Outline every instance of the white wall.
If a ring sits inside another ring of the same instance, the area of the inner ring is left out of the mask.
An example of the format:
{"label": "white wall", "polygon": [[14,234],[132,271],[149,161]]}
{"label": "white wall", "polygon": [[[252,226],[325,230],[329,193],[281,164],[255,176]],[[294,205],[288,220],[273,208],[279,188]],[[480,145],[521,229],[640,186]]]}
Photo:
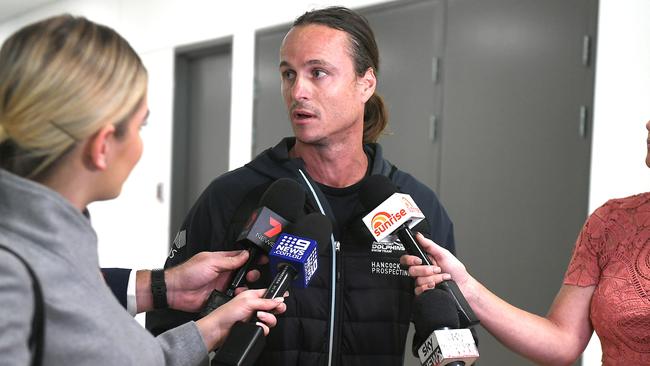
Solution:
{"label": "white wall", "polygon": [[[601,0],[599,12],[595,99],[589,203],[590,213],[610,198],[623,197],[633,194],[650,190],[650,172],[645,165],[647,131],[644,124],[650,119],[650,21],[650,0]],[[583,357],[583,365],[600,365],[600,345],[595,335]]]}
{"label": "white wall", "polygon": [[[175,47],[233,35],[233,89],[231,113],[231,138],[241,143],[231,145],[231,169],[249,161],[252,118],[252,96],[254,33],[257,29],[288,22],[306,10],[323,5],[339,4],[351,7],[357,7],[383,1],[369,0],[326,1],[313,3],[296,0],[271,1],[151,0],[138,1],[118,0],[66,0],[41,8],[0,25],[0,41],[24,24],[50,15],[66,12],[82,15],[113,27],[130,41],[143,58],[150,75],[149,101],[151,112],[150,123],[144,130],[145,152],[141,161],[126,184],[121,197],[114,201],[94,204],[91,208],[94,225],[100,238],[100,261],[103,266],[150,268],[162,266],[166,253],[168,228],[173,89],[173,60]],[[599,26],[589,208],[591,212],[606,200],[648,190],[650,175],[644,164],[646,132],[644,125],[650,118],[650,21],[650,0],[601,0]],[[600,365],[599,346],[585,353],[584,365]],[[155,196],[158,183],[164,186],[163,202],[159,202]]]}
{"label": "white wall", "polygon": [[636,193],[648,191],[650,187],[650,172],[644,164],[646,152],[646,141],[648,134],[644,124],[650,119],[650,21],[650,0],[601,0],[599,19],[599,38],[597,56],[594,127],[593,134],[590,198],[590,210],[597,208],[609,198],[621,197]]}

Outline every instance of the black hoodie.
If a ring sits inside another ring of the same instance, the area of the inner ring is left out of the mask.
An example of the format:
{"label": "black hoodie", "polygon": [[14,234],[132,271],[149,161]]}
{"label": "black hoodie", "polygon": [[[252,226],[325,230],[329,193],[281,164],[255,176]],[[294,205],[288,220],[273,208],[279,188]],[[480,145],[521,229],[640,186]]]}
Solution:
{"label": "black hoodie", "polygon": [[[378,246],[370,235],[360,228],[360,218],[367,213],[359,206],[352,215],[354,219],[350,225],[337,223],[326,196],[315,182],[308,176],[302,160],[289,158],[289,151],[295,142],[295,138],[285,138],[278,145],[263,152],[245,166],[217,177],[205,190],[189,212],[175,239],[164,267],[170,267],[183,262],[198,252],[240,249],[235,240],[263,192],[276,179],[286,177],[294,179],[304,186],[307,196],[306,211],[320,211],[330,218],[334,228],[334,242],[319,246],[318,269],[307,289],[290,289],[286,313],[278,317],[278,325],[269,333],[265,350],[258,361],[258,365],[328,365],[328,358],[332,357],[331,365],[402,365],[406,337],[410,321],[414,283],[399,266],[399,257],[405,252],[397,246]],[[390,177],[402,193],[410,194],[426,217],[415,229],[454,253],[453,225],[434,193],[427,187],[383,158],[380,144],[365,144],[364,149],[371,163],[369,175],[380,174]],[[146,327],[157,334],[187,321],[197,319],[197,315],[168,310],[147,313]],[[263,287],[268,284],[268,268],[262,267],[263,279],[249,287]]]}

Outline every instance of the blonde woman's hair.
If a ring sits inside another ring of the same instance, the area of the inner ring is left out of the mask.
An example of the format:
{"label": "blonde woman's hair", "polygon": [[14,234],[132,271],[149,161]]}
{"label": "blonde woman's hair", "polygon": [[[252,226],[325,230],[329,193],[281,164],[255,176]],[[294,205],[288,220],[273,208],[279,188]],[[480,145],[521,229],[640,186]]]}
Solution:
{"label": "blonde woman's hair", "polygon": [[56,162],[79,142],[89,137],[105,125],[110,123],[116,125],[116,136],[120,136],[126,131],[126,123],[138,109],[144,99],[147,88],[147,73],[139,57],[127,41],[111,28],[95,23],[85,18],[68,15],[62,15],[43,20],[22,28],[7,39],[0,50],[0,166],[17,174],[32,179],[37,179],[47,173]]}

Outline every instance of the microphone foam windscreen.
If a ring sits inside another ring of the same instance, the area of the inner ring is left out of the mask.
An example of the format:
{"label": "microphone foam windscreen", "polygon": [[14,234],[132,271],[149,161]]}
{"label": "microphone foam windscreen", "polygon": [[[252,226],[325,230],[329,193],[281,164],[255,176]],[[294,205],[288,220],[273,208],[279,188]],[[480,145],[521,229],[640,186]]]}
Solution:
{"label": "microphone foam windscreen", "polygon": [[323,245],[329,241],[332,231],[332,226],[330,220],[325,216],[317,212],[308,214],[298,220],[294,223],[287,226],[285,232],[297,236],[311,239],[316,241],[319,245]]}
{"label": "microphone foam windscreen", "polygon": [[388,177],[381,175],[371,175],[364,180],[359,190],[359,198],[362,205],[368,210],[372,210],[392,195],[398,192],[397,188],[394,184]]}
{"label": "microphone foam windscreen", "polygon": [[455,303],[450,294],[442,290],[434,288],[426,291],[415,298],[413,312],[413,320],[415,327],[416,333],[423,337],[427,337],[435,330],[446,328],[456,329],[460,328],[460,323],[458,314]]}
{"label": "microphone foam windscreen", "polygon": [[302,188],[299,183],[294,180],[287,178],[280,178],[271,184],[260,198],[259,205],[266,207],[290,222],[294,222],[305,214],[303,210],[305,202],[305,192]]}

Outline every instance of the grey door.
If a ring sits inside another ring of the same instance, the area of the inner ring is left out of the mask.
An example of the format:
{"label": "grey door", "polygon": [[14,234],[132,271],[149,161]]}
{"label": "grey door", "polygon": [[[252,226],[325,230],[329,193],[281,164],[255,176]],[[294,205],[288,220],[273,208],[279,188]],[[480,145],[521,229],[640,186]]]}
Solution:
{"label": "grey door", "polygon": [[374,31],[380,52],[380,63],[378,77],[378,93],[383,97],[388,109],[389,123],[384,135],[380,140],[386,157],[399,168],[410,173],[435,191],[438,187],[440,151],[440,120],[442,109],[442,86],[440,81],[439,61],[444,51],[444,27],[445,5],[444,1],[419,1],[408,3],[393,3],[363,11]]}
{"label": "grey door", "polygon": [[290,28],[289,24],[263,30],[256,33],[254,103],[252,156],[255,156],[266,149],[275,145],[284,137],[293,135],[287,112],[282,99],[279,69],[279,51],[283,38]]}
{"label": "grey door", "polygon": [[[399,168],[410,173],[436,192],[439,184],[440,164],[440,130],[442,106],[442,89],[439,66],[444,49],[444,31],[445,1],[418,1],[407,3],[392,3],[362,10],[374,32],[380,52],[379,80],[377,93],[383,97],[387,107],[390,123],[379,141],[387,158]],[[414,328],[411,324],[405,347],[404,365],[420,366],[419,359],[412,355],[411,347]]]}
{"label": "grey door", "polygon": [[[474,276],[497,294],[512,304],[540,315],[545,315],[559,288],[576,238],[587,213],[591,137],[587,128],[581,136],[581,105],[589,112],[592,106],[594,73],[593,60],[583,65],[584,35],[595,36],[597,0],[488,0],[449,0],[444,82],[444,119],[440,195],[454,222],[458,254]],[[504,348],[482,328],[480,334],[481,365],[527,365],[532,364]]]}
{"label": "grey door", "polygon": [[216,45],[192,47],[177,53],[175,69],[175,95],[171,211],[170,231],[173,238],[188,210],[211,180],[228,170],[231,91],[231,62],[232,54],[230,41]]}

